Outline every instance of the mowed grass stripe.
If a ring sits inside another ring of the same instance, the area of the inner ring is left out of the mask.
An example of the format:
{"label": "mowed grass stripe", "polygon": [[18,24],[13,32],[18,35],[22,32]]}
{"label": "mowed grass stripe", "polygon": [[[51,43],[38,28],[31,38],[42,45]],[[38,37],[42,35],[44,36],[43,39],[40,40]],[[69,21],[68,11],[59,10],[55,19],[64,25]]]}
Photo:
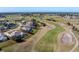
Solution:
{"label": "mowed grass stripe", "polygon": [[46,51],[49,52],[54,51],[54,48],[57,42],[57,37],[60,32],[64,31],[64,29],[58,25],[56,25],[56,28],[47,32],[47,34],[37,43],[35,47],[35,51],[44,51],[42,52]]}

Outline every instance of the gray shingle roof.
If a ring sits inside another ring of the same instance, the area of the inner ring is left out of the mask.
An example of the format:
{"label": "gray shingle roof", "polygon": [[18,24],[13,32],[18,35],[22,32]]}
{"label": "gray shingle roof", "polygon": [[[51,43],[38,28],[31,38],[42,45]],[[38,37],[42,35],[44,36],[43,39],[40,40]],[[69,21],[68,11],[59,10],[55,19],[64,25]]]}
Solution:
{"label": "gray shingle roof", "polygon": [[8,39],[7,38],[3,33],[0,33],[0,41],[4,41]]}

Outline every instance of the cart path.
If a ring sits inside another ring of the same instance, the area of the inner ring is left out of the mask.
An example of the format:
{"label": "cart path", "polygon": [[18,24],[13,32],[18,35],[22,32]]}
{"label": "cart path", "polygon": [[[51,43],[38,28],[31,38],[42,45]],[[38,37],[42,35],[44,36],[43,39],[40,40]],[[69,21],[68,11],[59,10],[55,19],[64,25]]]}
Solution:
{"label": "cart path", "polygon": [[38,31],[37,33],[30,38],[25,40],[27,41],[25,42],[19,43],[17,47],[18,48],[13,49],[16,51],[35,51],[33,50],[35,46],[42,37],[50,30],[54,29],[56,27],[53,25],[51,25],[47,23],[46,22],[47,26],[43,27],[39,30]]}
{"label": "cart path", "polygon": [[72,31],[70,30],[71,33],[75,39],[76,42],[74,46],[70,51],[71,52],[75,50],[78,46],[78,40]]}
{"label": "cart path", "polygon": [[69,27],[64,24],[61,24],[62,27],[74,37],[75,43],[75,44],[71,50],[68,51],[73,52],[78,46],[78,40],[74,34],[71,29],[67,28]]}

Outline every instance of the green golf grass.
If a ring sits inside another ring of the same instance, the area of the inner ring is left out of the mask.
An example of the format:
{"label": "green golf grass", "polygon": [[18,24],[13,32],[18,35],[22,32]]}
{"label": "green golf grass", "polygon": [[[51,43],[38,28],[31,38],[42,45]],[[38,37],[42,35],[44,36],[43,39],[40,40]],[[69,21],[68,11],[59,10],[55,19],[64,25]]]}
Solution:
{"label": "green golf grass", "polygon": [[45,36],[36,44],[35,49],[37,51],[41,51],[45,52],[45,51],[49,52],[54,51],[54,47],[57,43],[57,37],[60,32],[64,31],[64,29],[58,25],[56,25],[56,28],[47,32],[47,34],[45,34]]}

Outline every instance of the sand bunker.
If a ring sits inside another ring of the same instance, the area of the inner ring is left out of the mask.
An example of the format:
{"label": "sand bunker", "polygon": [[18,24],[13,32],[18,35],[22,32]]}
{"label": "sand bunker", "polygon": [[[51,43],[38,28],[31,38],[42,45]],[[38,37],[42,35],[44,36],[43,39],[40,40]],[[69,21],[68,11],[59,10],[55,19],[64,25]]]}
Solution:
{"label": "sand bunker", "polygon": [[63,33],[61,40],[64,44],[71,44],[73,41],[73,36],[69,33]]}

